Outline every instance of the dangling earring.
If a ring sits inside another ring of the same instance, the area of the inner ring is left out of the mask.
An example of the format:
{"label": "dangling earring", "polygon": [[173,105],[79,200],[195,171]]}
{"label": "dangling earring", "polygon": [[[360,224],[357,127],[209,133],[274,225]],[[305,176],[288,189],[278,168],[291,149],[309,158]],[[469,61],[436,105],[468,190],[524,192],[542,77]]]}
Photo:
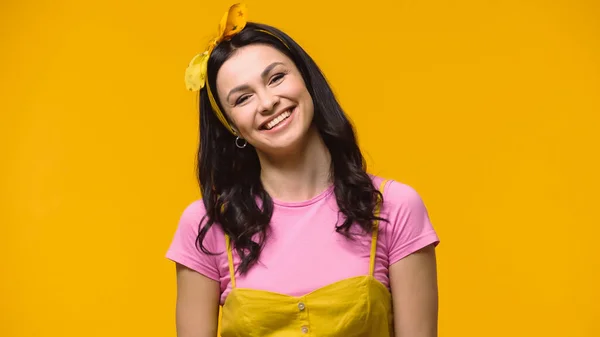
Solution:
{"label": "dangling earring", "polygon": [[[247,145],[247,141],[245,139],[238,137],[236,137],[235,141],[235,145],[239,148],[241,149],[246,147]],[[244,142],[241,144],[240,145],[240,140]]]}

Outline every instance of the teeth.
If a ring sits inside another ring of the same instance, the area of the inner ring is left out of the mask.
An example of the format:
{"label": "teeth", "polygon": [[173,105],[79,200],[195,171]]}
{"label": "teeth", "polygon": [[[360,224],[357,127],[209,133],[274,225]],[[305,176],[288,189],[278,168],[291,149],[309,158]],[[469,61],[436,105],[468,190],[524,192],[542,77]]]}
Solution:
{"label": "teeth", "polygon": [[288,110],[282,113],[277,117],[273,120],[268,123],[267,122],[266,129],[271,129],[276,126],[281,122],[289,117],[291,114],[290,110]]}

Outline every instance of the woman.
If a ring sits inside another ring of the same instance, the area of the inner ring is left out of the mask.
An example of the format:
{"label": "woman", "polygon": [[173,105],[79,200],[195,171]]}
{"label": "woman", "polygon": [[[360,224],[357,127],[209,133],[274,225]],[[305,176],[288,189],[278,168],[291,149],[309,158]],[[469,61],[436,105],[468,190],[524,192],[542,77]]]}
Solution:
{"label": "woman", "polygon": [[203,198],[189,205],[184,212],[167,255],[177,265],[177,328],[179,337],[217,335],[219,305],[222,305],[221,336],[378,336],[431,337],[437,335],[437,285],[434,247],[438,244],[438,238],[429,220],[425,206],[416,191],[404,184],[368,174],[351,125],[318,67],[306,52],[287,35],[271,26],[246,22],[246,8],[239,4],[231,7],[222,19],[218,35],[204,52],[193,59],[185,73],[188,89],[200,91],[200,146],[198,156],[198,176]]}

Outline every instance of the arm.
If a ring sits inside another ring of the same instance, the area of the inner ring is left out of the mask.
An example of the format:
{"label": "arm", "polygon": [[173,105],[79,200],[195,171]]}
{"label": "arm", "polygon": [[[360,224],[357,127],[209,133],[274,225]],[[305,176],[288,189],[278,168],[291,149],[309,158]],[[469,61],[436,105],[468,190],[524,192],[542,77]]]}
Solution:
{"label": "arm", "polygon": [[[201,220],[206,214],[203,203],[199,200],[192,203],[186,208],[181,216],[171,244],[165,256],[176,263],[177,292],[176,303],[176,328],[178,337],[216,337],[217,333],[220,293],[220,278],[219,261],[217,256],[201,253],[196,244],[196,238]],[[215,252],[224,251],[224,237],[216,232],[213,225],[202,242],[209,251]]]}
{"label": "arm", "polygon": [[176,321],[177,337],[217,337],[219,304],[220,290],[218,282],[209,278],[178,263],[176,264],[177,282]]}
{"label": "arm", "polygon": [[437,337],[438,321],[438,295],[436,258],[434,245],[430,245],[398,261],[390,266],[390,283],[393,301],[395,333],[395,337]]}
{"label": "arm", "polygon": [[392,181],[386,189],[387,206],[384,202],[385,214],[390,222],[390,226],[383,227],[386,234],[388,254],[390,263],[389,270],[390,285],[393,304],[395,337],[437,337],[438,323],[438,301],[437,266],[435,248],[439,244],[439,239],[431,223],[426,206],[417,191],[410,186]]}

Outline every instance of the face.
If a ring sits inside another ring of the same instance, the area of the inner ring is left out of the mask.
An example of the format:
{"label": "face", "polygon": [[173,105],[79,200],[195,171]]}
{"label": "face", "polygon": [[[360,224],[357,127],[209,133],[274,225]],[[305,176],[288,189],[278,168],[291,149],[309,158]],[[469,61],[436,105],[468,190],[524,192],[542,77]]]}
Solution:
{"label": "face", "polygon": [[220,102],[238,134],[259,151],[264,153],[275,154],[287,150],[301,143],[308,133],[313,118],[314,110],[312,99],[304,83],[302,76],[291,60],[285,55],[272,47],[264,45],[248,45],[237,50],[222,66],[217,75],[217,90]]}

